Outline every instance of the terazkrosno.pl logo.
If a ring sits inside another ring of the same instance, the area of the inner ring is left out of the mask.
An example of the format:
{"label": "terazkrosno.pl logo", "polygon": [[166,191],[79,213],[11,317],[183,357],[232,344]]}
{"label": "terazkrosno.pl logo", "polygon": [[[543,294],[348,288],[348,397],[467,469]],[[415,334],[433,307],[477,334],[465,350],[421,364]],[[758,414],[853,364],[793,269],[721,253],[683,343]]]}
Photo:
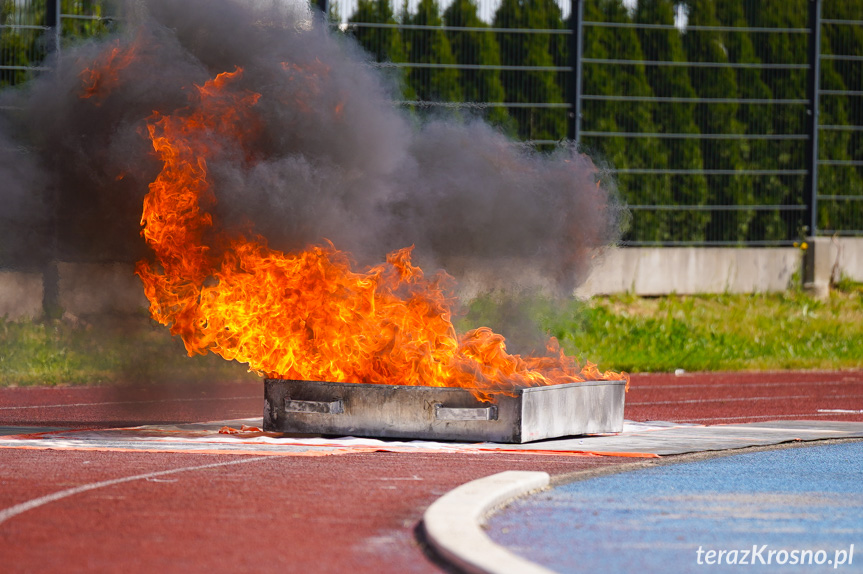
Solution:
{"label": "terazkrosno.pl logo", "polygon": [[848,548],[836,549],[829,551],[808,549],[804,550],[796,549],[771,549],[766,544],[760,546],[756,544],[750,548],[740,549],[705,549],[700,545],[696,552],[696,563],[702,565],[828,565],[835,569],[841,566],[852,565],[854,557],[854,544],[850,544]]}

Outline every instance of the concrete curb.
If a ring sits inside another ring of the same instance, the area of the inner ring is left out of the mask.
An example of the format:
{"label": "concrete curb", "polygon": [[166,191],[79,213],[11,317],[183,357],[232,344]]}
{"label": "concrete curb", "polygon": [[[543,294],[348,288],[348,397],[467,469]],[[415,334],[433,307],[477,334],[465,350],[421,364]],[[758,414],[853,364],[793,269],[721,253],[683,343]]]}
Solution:
{"label": "concrete curb", "polygon": [[550,478],[546,472],[516,471],[506,471],[461,485],[435,501],[424,513],[423,525],[428,542],[440,556],[460,569],[473,574],[551,574],[552,571],[527,560],[494,543],[483,531],[482,523],[489,512],[515,498],[549,486]]}

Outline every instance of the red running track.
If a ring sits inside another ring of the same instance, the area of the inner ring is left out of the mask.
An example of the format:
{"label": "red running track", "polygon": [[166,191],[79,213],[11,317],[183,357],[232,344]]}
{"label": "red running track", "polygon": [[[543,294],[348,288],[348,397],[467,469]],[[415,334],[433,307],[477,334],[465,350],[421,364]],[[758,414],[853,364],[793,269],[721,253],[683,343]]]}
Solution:
{"label": "red running track", "polygon": [[820,372],[714,373],[697,373],[678,376],[666,374],[649,374],[634,376],[626,401],[625,415],[627,419],[640,421],[657,420],[706,424],[710,425],[775,420],[816,420],[863,421],[863,371]]}
{"label": "red running track", "polygon": [[[505,470],[542,470],[556,475],[632,462],[622,458],[501,453],[470,454],[370,453],[323,456],[260,457],[241,455],[100,452],[0,449],[0,563],[2,572],[347,572],[441,572],[440,568],[424,554],[414,532],[426,507],[441,495],[463,482]],[[634,375],[625,415],[630,420],[663,420],[712,424],[784,419],[863,421],[863,371],[836,372],[651,375]],[[255,417],[262,411],[262,387],[244,384],[153,388],[29,388],[0,390],[0,424],[94,428]],[[31,502],[20,512],[8,517],[8,508]],[[38,498],[60,493],[52,499]]]}

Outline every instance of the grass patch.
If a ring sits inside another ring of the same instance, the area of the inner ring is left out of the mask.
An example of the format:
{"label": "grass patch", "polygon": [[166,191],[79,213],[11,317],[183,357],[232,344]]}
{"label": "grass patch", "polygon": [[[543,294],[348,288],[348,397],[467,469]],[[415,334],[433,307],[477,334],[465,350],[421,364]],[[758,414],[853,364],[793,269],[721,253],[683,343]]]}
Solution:
{"label": "grass patch", "polygon": [[[556,310],[548,303],[532,301],[530,312],[546,334],[555,335],[568,353],[599,364],[600,368],[636,372],[744,370],[827,369],[863,368],[863,286],[847,282],[826,300],[817,300],[797,290],[774,294],[681,296],[645,298],[628,295],[597,297],[586,303],[574,301]],[[482,318],[496,319],[488,308],[493,306],[487,298],[473,303],[462,326],[476,325]]]}
{"label": "grass patch", "polygon": [[[600,364],[600,368],[634,372],[739,370],[840,369],[863,368],[863,285],[845,280],[823,302],[798,291],[753,295],[674,296],[651,298],[621,295],[555,304],[542,299],[502,301],[487,297],[474,301],[458,322],[459,332],[485,324],[506,335],[511,350],[518,352],[554,334],[568,354]],[[188,357],[180,339],[171,336],[168,330],[144,316],[103,318],[93,322],[46,321],[40,322],[0,320],[0,386],[99,384],[130,382],[238,381],[258,378],[243,366],[214,355]]]}
{"label": "grass patch", "polygon": [[0,386],[102,384],[120,382],[177,382],[207,380],[221,381],[246,380],[253,375],[243,366],[214,355],[188,357],[180,339],[171,336],[168,329],[143,316],[104,317],[92,322],[58,320],[46,321],[10,321],[0,318]]}

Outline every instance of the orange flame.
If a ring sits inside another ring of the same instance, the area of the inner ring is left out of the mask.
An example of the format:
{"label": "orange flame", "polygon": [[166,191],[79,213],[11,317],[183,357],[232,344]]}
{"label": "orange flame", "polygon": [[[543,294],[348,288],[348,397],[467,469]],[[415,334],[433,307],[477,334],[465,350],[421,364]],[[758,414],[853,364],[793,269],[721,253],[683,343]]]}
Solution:
{"label": "orange flame", "polygon": [[[142,280],[152,316],[182,338],[189,355],[212,353],[248,364],[251,370],[271,377],[338,382],[462,387],[487,391],[597,379],[618,379],[627,375],[600,371],[590,362],[583,370],[551,340],[547,357],[523,357],[506,353],[504,338],[483,327],[458,336],[451,321],[453,298],[447,290],[452,278],[442,272],[428,278],[411,260],[412,246],[388,254],[385,263],[358,273],[351,269],[348,255],[327,242],[298,253],[284,253],[269,248],[264,239],[229,235],[216,229],[209,209],[215,202],[207,167],[207,159],[230,153],[235,145],[246,151],[259,130],[254,108],[261,95],[237,88],[242,69],[220,75],[197,88],[190,106],[171,115],[153,115],[148,124],[149,137],[164,166],[143,201],[142,234],[155,253],[155,261],[139,261],[136,272]],[[256,161],[249,152],[239,154],[248,165]]]}
{"label": "orange flame", "polygon": [[285,105],[292,106],[307,115],[314,113],[313,109],[306,102],[325,97],[335,98],[339,100],[334,103],[334,116],[340,117],[345,103],[341,99],[342,95],[325,92],[321,82],[329,75],[331,70],[329,66],[316,58],[304,67],[291,62],[280,62],[280,66],[285,73],[288,81],[295,85],[296,95],[289,101],[283,101]]}
{"label": "orange flame", "polygon": [[80,97],[84,99],[95,98],[94,105],[100,106],[102,100],[118,87],[122,83],[118,75],[133,62],[138,52],[138,45],[137,41],[125,47],[121,46],[119,40],[115,40],[113,48],[107,52],[91,67],[84,68],[79,75],[83,85]]}

